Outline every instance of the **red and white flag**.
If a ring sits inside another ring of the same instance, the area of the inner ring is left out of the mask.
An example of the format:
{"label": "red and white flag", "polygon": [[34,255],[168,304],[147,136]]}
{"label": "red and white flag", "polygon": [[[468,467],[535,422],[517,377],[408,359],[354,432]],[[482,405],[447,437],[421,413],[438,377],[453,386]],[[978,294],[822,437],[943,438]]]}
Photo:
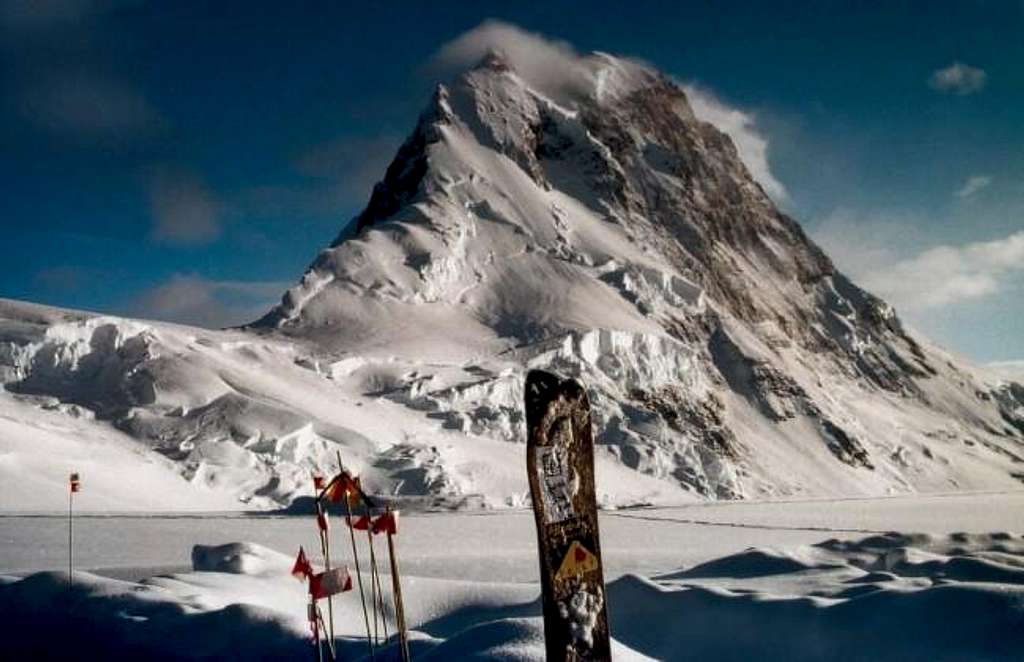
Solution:
{"label": "red and white flag", "polygon": [[69,483],[71,493],[78,493],[81,489],[81,485],[79,473],[74,472],[69,475]]}
{"label": "red and white flag", "polygon": [[397,534],[398,511],[390,511],[376,518],[372,525],[372,531],[374,534],[385,533],[393,535]]}
{"label": "red and white flag", "polygon": [[314,599],[322,599],[346,591],[352,590],[352,578],[346,565],[320,573],[312,575],[310,579],[310,593]]}
{"label": "red and white flag", "polygon": [[300,546],[297,558],[291,572],[292,576],[301,581],[313,575],[313,569],[306,556],[303,547]]}

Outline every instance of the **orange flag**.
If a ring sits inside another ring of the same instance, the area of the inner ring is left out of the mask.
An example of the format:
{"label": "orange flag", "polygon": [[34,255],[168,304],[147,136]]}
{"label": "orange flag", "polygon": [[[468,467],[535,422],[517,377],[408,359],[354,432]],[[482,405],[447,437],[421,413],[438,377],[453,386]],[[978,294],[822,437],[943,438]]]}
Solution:
{"label": "orange flag", "polygon": [[313,575],[313,569],[306,556],[303,548],[301,545],[300,547],[297,558],[291,572],[292,576],[301,581]]}

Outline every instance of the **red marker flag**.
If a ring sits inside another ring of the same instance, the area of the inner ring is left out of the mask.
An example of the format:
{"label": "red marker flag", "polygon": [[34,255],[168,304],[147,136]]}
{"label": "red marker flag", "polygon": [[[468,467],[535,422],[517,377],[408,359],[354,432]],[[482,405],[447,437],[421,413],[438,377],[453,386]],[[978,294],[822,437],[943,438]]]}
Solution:
{"label": "red marker flag", "polygon": [[330,502],[337,503],[341,502],[347,497],[351,505],[358,505],[361,499],[362,490],[359,478],[354,478],[345,472],[342,472],[328,485],[324,495]]}
{"label": "red marker flag", "polygon": [[373,534],[385,533],[393,535],[397,534],[398,511],[390,511],[378,517],[373,523],[372,530]]}
{"label": "red marker flag", "polygon": [[324,495],[329,502],[338,503],[344,499],[346,494],[350,489],[350,479],[347,474],[343,473],[333,479],[326,489]]}
{"label": "red marker flag", "polygon": [[314,474],[313,477],[314,489],[318,494],[325,486],[325,480],[323,476],[318,474]]}
{"label": "red marker flag", "polygon": [[347,567],[343,566],[312,575],[310,579],[310,593],[314,599],[322,599],[346,591],[352,590],[352,579]]}
{"label": "red marker flag", "polygon": [[73,493],[78,493],[81,489],[80,478],[79,473],[75,472],[70,474],[69,479],[70,491]]}
{"label": "red marker flag", "polygon": [[301,581],[313,575],[313,569],[306,556],[303,547],[300,546],[297,558],[291,572],[292,576]]}
{"label": "red marker flag", "polygon": [[369,515],[363,515],[350,524],[353,529],[364,531],[369,529],[371,525],[371,519]]}

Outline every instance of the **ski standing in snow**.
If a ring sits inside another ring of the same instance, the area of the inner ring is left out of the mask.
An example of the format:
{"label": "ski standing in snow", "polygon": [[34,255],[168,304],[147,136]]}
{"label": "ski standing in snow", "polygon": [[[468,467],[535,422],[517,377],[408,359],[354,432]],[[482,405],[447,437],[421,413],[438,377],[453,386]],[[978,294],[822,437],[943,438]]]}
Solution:
{"label": "ski standing in snow", "polygon": [[527,470],[536,523],[539,551],[547,661],[610,660],[610,644],[599,537],[593,466],[593,440],[589,401],[583,386],[572,380],[563,380],[552,374],[536,370],[528,373],[525,386],[525,405],[528,434],[527,451]]}

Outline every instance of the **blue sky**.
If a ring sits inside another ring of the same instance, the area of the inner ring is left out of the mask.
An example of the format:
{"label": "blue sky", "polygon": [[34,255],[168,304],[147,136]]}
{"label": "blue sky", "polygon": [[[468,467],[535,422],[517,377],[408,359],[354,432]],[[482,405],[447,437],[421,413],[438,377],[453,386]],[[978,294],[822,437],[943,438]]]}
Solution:
{"label": "blue sky", "polygon": [[890,299],[909,323],[961,353],[982,361],[1024,359],[1024,4],[1019,2],[899,3],[657,3],[651,2],[527,3],[161,3],[74,0],[0,1],[0,179],[3,183],[0,295],[58,305],[212,325],[242,322],[263,312],[360,208],[441,74],[435,57],[443,47],[491,18],[512,25],[501,34],[535,33],[581,52],[600,50],[641,58],[696,88],[706,106],[733,125],[735,136],[766,151],[753,170],[779,184],[775,196],[859,283]]}

